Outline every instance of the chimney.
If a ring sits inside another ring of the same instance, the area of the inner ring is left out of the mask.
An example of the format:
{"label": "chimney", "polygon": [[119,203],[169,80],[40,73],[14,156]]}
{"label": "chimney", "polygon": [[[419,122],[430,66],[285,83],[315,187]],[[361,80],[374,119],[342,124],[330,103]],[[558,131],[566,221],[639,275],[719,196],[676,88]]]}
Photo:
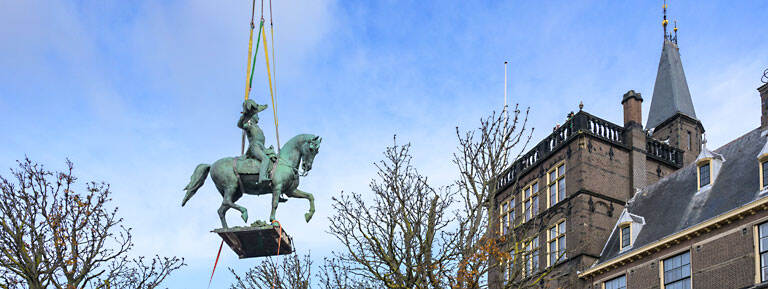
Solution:
{"label": "chimney", "polygon": [[624,124],[625,128],[632,126],[637,126],[642,129],[642,102],[643,100],[640,93],[636,93],[634,90],[630,90],[624,94],[622,101],[624,112]]}
{"label": "chimney", "polygon": [[643,99],[640,93],[636,93],[633,89],[623,95],[622,103],[624,111],[624,128],[625,126],[624,136],[625,142],[630,146],[629,167],[630,185],[628,199],[634,196],[635,192],[645,187],[647,182],[646,177],[646,145],[647,139],[646,132],[643,131],[641,109]]}
{"label": "chimney", "polygon": [[759,91],[761,100],[761,128],[763,131],[768,130],[768,83],[765,83],[757,89]]}

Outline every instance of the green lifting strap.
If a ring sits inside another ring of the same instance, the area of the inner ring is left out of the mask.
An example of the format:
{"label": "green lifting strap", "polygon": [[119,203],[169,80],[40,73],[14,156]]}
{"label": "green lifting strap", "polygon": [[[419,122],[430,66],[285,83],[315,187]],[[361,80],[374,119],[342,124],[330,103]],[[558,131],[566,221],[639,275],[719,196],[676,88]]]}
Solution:
{"label": "green lifting strap", "polygon": [[258,55],[259,46],[261,33],[261,30],[264,23],[263,17],[260,21],[260,23],[259,30],[257,38],[257,45],[254,54],[249,83],[249,88],[253,87],[252,86],[253,77],[254,73],[256,59],[256,55]]}

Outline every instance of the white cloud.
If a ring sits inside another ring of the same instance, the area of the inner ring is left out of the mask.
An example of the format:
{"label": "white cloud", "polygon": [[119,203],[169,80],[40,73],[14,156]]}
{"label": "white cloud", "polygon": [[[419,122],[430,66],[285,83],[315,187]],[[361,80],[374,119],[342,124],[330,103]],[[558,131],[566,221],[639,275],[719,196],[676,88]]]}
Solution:
{"label": "white cloud", "polygon": [[[412,142],[416,166],[437,185],[448,184],[455,174],[450,157],[455,148],[455,127],[473,129],[482,115],[501,107],[503,60],[510,60],[510,100],[531,107],[530,125],[536,126],[535,144],[583,100],[586,111],[618,123],[621,118],[620,97],[629,88],[645,93],[648,108],[660,49],[657,7],[642,2],[638,8],[615,3],[597,11],[586,5],[495,3],[490,4],[413,2],[275,1],[280,131],[283,141],[296,134],[310,132],[325,138],[311,174],[303,180],[300,188],[316,195],[317,214],[309,225],[301,217],[308,207],[303,199],[282,204],[277,214],[302,252],[310,250],[320,256],[339,246],[326,232],[332,197],[342,190],[367,194],[370,178],[376,175],[373,163],[397,133],[399,143]],[[81,178],[110,181],[122,216],[135,231],[136,255],[177,255],[187,257],[190,266],[168,281],[172,289],[206,283],[219,240],[210,230],[219,225],[216,210],[221,200],[210,179],[185,208],[180,207],[182,191],[195,165],[238,153],[240,132],[235,126],[243,94],[250,8],[243,2],[195,0],[190,2],[88,3],[17,1],[0,2],[0,40],[0,59],[0,83],[0,114],[16,120],[17,126],[0,126],[0,135],[10,135],[10,141],[0,142],[0,159],[5,165],[27,153],[41,162],[57,165],[68,155],[76,162]],[[722,144],[758,125],[756,81],[767,60],[760,53],[768,48],[764,39],[753,42],[750,49],[731,47],[734,42],[726,33],[695,30],[695,17],[685,15],[690,27],[681,52],[695,104],[712,144]],[[269,102],[263,55],[258,55],[252,96],[260,102]],[[249,209],[251,218],[265,219],[269,213],[268,196],[245,196],[239,203]],[[256,260],[236,260],[226,247],[219,268],[232,266],[241,272]],[[270,110],[262,116],[269,145],[275,143]],[[223,285],[232,277],[221,268],[216,278]],[[227,218],[232,225],[243,223],[232,210]],[[760,30],[745,26],[743,34]]]}

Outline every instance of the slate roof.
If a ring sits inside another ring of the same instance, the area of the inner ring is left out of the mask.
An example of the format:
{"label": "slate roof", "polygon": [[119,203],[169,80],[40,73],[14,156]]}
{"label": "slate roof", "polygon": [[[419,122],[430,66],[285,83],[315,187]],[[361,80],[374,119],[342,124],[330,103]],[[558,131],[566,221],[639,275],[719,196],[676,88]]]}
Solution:
{"label": "slate roof", "polygon": [[692,163],[671,174],[642,190],[629,201],[626,208],[629,213],[644,217],[646,223],[634,241],[631,249],[620,252],[618,230],[614,228],[597,264],[603,263],[617,257],[631,252],[648,244],[708,220],[768,195],[760,195],[759,184],[759,172],[757,156],[766,143],[766,137],[761,136],[761,130],[757,128],[714,151],[726,159],[710,189],[697,193],[696,164]]}
{"label": "slate roof", "polygon": [[697,119],[684,72],[677,44],[670,40],[665,39],[659,64],[650,107],[646,128],[655,128],[660,124],[679,113],[686,115],[694,119]]}

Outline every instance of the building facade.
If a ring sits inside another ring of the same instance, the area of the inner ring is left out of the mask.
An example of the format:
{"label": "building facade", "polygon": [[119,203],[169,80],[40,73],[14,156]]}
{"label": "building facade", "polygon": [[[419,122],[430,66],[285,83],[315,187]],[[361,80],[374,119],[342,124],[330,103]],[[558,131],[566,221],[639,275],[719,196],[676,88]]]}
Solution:
{"label": "building facade", "polygon": [[529,282],[547,274],[539,288],[760,288],[768,276],[768,194],[764,194],[768,179],[763,173],[763,164],[768,171],[768,148],[764,131],[768,128],[768,84],[759,88],[763,113],[760,127],[714,151],[707,150],[703,125],[697,118],[683,69],[676,38],[665,32],[663,46],[646,126],[642,125],[642,94],[630,90],[620,98],[625,119],[623,125],[618,125],[580,110],[569,115],[566,121],[514,163],[497,180],[488,232],[502,238],[501,247],[511,253],[525,251],[522,259],[498,261],[487,277],[492,288],[503,288],[507,285]]}

